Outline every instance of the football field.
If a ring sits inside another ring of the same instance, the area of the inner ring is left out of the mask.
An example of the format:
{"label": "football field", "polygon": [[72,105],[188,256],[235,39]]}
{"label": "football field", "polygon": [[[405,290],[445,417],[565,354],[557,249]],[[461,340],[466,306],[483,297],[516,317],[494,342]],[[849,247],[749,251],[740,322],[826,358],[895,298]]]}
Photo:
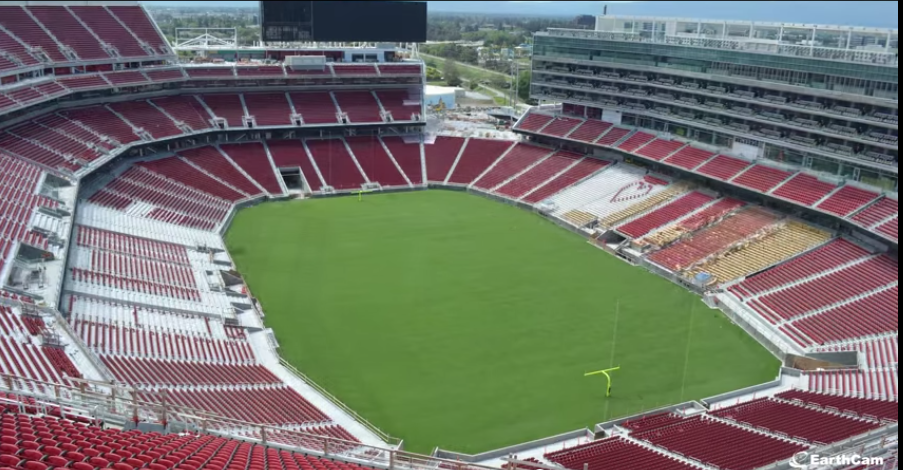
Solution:
{"label": "football field", "polygon": [[[470,194],[438,190],[403,193],[269,203],[240,211],[226,237],[227,246],[251,290],[264,306],[266,325],[274,329],[282,356],[379,428],[405,441],[406,450],[425,453],[437,447],[471,454],[562,433],[653,408],[706,397],[775,379],[779,364],[765,349],[694,295],[642,269],[632,267],[535,214]],[[607,400],[604,377],[583,377],[584,372],[622,366],[613,376],[613,396]]]}

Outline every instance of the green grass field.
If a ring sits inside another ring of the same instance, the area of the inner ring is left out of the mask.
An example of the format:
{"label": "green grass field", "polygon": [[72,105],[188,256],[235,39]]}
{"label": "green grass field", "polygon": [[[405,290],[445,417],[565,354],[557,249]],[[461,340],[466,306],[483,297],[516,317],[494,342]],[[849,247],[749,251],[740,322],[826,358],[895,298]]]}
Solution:
{"label": "green grass field", "polygon": [[[641,269],[632,267],[532,213],[472,195],[441,190],[315,200],[271,203],[240,211],[227,235],[227,245],[251,289],[262,302],[268,326],[274,329],[284,357],[381,429],[405,440],[407,450],[429,453],[435,447],[473,453],[553,435],[652,408],[705,397],[774,379],[779,363],[752,339],[689,292]],[[623,367],[614,377],[613,398],[606,399],[604,377],[584,378],[582,373],[614,365]]]}

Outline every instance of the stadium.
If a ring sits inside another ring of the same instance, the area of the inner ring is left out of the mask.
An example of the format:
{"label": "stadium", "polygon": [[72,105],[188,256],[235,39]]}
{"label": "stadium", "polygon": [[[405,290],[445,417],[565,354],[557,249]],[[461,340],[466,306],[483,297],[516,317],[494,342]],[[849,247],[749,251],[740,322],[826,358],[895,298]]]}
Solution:
{"label": "stadium", "polygon": [[[0,468],[48,469],[525,470],[662,470],[897,469],[898,464],[898,137],[898,31],[855,27],[600,16],[593,30],[549,29],[534,35],[531,94],[538,101],[505,133],[439,129],[425,102],[425,67],[414,44],[426,40],[425,2],[261,2],[262,47],[245,48],[207,31],[172,45],[144,8],[135,1],[2,2],[0,16]],[[186,51],[228,60],[184,60]]]}

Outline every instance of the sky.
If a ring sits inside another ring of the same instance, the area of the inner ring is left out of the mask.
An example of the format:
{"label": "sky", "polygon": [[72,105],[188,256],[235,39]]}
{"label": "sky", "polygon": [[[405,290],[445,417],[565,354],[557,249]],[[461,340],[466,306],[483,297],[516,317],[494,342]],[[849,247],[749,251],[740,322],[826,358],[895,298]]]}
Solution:
{"label": "sky", "polygon": [[[849,25],[891,28],[899,28],[899,1],[773,1],[759,0],[755,1],[617,1],[613,2],[583,1],[428,1],[428,11],[491,14],[519,14],[576,16],[582,14],[601,15],[606,4],[610,15],[659,16],[690,18],[783,22],[830,25]],[[212,3],[201,1],[184,0],[180,1],[141,1],[148,5],[201,7]],[[255,7],[259,3],[255,1],[220,0],[214,3],[218,6]]]}

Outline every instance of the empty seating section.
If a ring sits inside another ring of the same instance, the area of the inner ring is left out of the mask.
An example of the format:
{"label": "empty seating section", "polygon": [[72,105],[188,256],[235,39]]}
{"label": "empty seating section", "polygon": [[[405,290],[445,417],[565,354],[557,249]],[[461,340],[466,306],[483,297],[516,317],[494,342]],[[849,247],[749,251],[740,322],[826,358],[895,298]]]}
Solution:
{"label": "empty seating section", "polygon": [[68,62],[67,58],[60,50],[56,41],[47,34],[42,26],[35,22],[22,6],[0,6],[0,26],[2,26],[11,34],[30,46],[38,49],[46,55],[51,61],[58,62]]}
{"label": "empty seating section", "polygon": [[252,365],[224,365],[206,362],[202,363],[165,360],[131,358],[110,355],[100,355],[101,359],[116,377],[126,383],[138,386],[147,385],[190,386],[254,385],[275,384],[280,383],[278,378],[262,366]]}
{"label": "empty seating section", "polygon": [[712,205],[696,213],[672,226],[645,237],[644,242],[659,246],[663,246],[676,240],[687,234],[689,234],[718,222],[724,217],[734,211],[744,206],[744,202],[728,198],[724,198]]}
{"label": "empty seating section", "polygon": [[59,42],[71,48],[81,60],[106,59],[111,57],[98,42],[67,9],[61,6],[36,6],[32,5],[27,8],[42,24],[48,27]]}
{"label": "empty seating section", "polygon": [[785,461],[797,453],[806,450],[806,446],[755,433],[727,424],[705,419],[692,419],[680,424],[640,434],[635,437],[655,445],[719,468],[737,470],[753,470],[775,462]]}
{"label": "empty seating section", "polygon": [[551,178],[562,172],[580,160],[582,156],[563,151],[560,151],[550,156],[535,166],[497,189],[496,193],[515,199],[519,199],[524,195],[530,192]]}
{"label": "empty seating section", "polygon": [[377,137],[362,136],[360,137],[347,137],[346,141],[355,158],[371,182],[379,183],[383,186],[407,186],[408,184],[404,176],[399,171]]}
{"label": "empty seating section", "polygon": [[235,94],[209,94],[201,96],[203,101],[214,116],[225,119],[229,127],[234,127],[243,128],[245,112],[239,95]]}
{"label": "empty seating section", "polygon": [[375,64],[332,64],[334,71],[336,75],[377,75],[377,70]]}
{"label": "empty seating section", "polygon": [[734,179],[732,183],[742,186],[750,188],[760,192],[768,192],[790,177],[792,173],[782,170],[763,165],[755,165]]}
{"label": "empty seating section", "polygon": [[326,184],[338,190],[360,189],[365,180],[354,160],[347,150],[343,141],[339,139],[328,139],[326,140],[307,140],[306,145]]}
{"label": "empty seating section", "polygon": [[231,67],[213,66],[215,67],[187,67],[185,70],[187,74],[190,78],[208,78],[213,79],[220,78],[235,77],[234,69]]}
{"label": "empty seating section", "polygon": [[[158,216],[169,215],[190,216],[190,219],[180,219],[180,224],[209,230],[217,226],[227,214],[229,206],[227,202],[190,188],[174,181],[140,167],[134,166],[108,184],[104,189],[132,200],[139,200],[157,207],[155,209],[168,210],[168,212],[157,212]],[[153,218],[154,212],[147,214]],[[91,202],[99,202],[92,198]]]}
{"label": "empty seating section", "polygon": [[329,92],[311,92],[309,93],[290,93],[290,97],[297,113],[301,115],[305,124],[337,124],[339,121],[337,117],[338,110]]}
{"label": "empty seating section", "polygon": [[537,132],[553,120],[553,117],[547,115],[531,113],[522,119],[517,125],[518,129],[526,131]]}
{"label": "empty seating section", "polygon": [[496,162],[494,166],[477,181],[473,185],[481,189],[490,190],[527,168],[551,154],[552,150],[527,144],[518,143],[500,159]]}
{"label": "empty seating section", "polygon": [[868,251],[852,243],[842,239],[838,239],[826,245],[784,264],[746,280],[742,283],[732,287],[731,291],[743,298],[747,298],[762,294],[788,284],[814,276],[822,272],[854,262],[869,255]]}
{"label": "empty seating section", "polygon": [[340,109],[347,114],[348,120],[352,123],[376,123],[383,122],[381,115],[379,104],[374,97],[369,91],[348,91],[338,92],[332,92]]}
{"label": "empty seating section", "polygon": [[152,105],[145,101],[135,101],[131,102],[110,103],[109,108],[119,114],[134,126],[149,133],[156,139],[182,135],[182,131],[176,126],[174,122]]}
{"label": "empty seating section", "polygon": [[578,119],[560,116],[553,119],[547,126],[542,129],[542,134],[559,137],[565,136],[583,122]]}
{"label": "empty seating section", "polygon": [[803,173],[800,173],[775,190],[773,194],[780,197],[794,201],[806,206],[812,206],[838,187],[834,184],[821,181],[814,176]]}
{"label": "empty seating section", "polygon": [[56,82],[48,82],[35,86],[34,89],[48,97],[55,97],[66,93],[67,91],[64,87]]}
{"label": "empty seating section", "polygon": [[140,39],[153,48],[157,54],[173,54],[166,42],[141,6],[135,6],[110,6],[106,7],[124,24]]}
{"label": "empty seating section", "polygon": [[70,90],[77,91],[91,89],[106,88],[112,85],[100,75],[89,75],[87,76],[82,76],[62,77],[57,80],[61,85]]}
{"label": "empty seating section", "polygon": [[107,80],[115,86],[146,84],[148,83],[148,79],[140,72],[136,71],[126,71],[124,72],[119,72],[105,73],[104,76]]}
{"label": "empty seating section", "polygon": [[141,279],[160,284],[164,284],[196,290],[197,285],[190,267],[172,265],[168,263],[156,260],[146,260],[142,258],[130,255],[94,249],[85,249],[79,251],[72,264],[85,267],[97,272],[118,275],[131,279]]}
{"label": "empty seating section", "polygon": [[628,152],[634,152],[641,147],[652,141],[655,137],[654,135],[646,133],[647,132],[637,131],[617,147],[619,149]]}
{"label": "empty seating section", "polygon": [[773,214],[757,208],[751,208],[730,216],[721,222],[709,228],[697,233],[688,239],[677,243],[651,255],[648,259],[672,271],[680,272],[701,261],[708,257],[715,255],[744,240],[778,221]]}
{"label": "empty seating section", "polygon": [[391,113],[393,121],[402,121],[417,120],[417,116],[421,114],[421,108],[420,104],[414,105],[410,104],[406,105],[405,102],[409,100],[409,95],[407,91],[401,90],[379,90],[374,92],[381,103],[383,109]]}
{"label": "empty seating section", "polygon": [[[268,385],[251,388],[239,387],[186,390],[174,389],[167,390],[166,399],[168,403],[215,413],[223,417],[255,423],[276,425],[320,423],[329,422],[329,418],[312,404],[290,388],[282,385]],[[150,401],[161,402],[160,398],[149,396]]]}
{"label": "empty seating section", "polygon": [[[72,267],[71,272],[71,278],[74,282],[82,284],[107,287],[120,290],[136,292],[151,295],[201,303],[202,299],[197,289],[175,286],[171,284],[126,277],[121,274],[113,274]],[[106,267],[103,263],[100,267]]]}
{"label": "empty seating section", "polygon": [[828,394],[876,400],[892,400],[897,402],[900,377],[894,366],[885,368],[851,371],[819,371],[808,374],[808,386],[809,390]]}
{"label": "empty seating section", "polygon": [[546,199],[590,176],[608,166],[610,162],[603,160],[599,160],[587,157],[582,160],[561,174],[557,176],[542,186],[532,191],[522,198],[524,202],[531,203],[537,203]]}
{"label": "empty seating section", "polygon": [[0,111],[13,108],[19,106],[19,104],[6,96],[7,95],[0,94]]}
{"label": "empty seating section", "polygon": [[800,315],[815,311],[889,285],[897,281],[899,264],[887,256],[878,256],[831,273],[764,296],[758,302],[783,319],[789,320]]}
{"label": "empty seating section", "polygon": [[56,114],[49,114],[35,120],[35,123],[42,127],[71,137],[81,142],[93,144],[97,147],[110,150],[115,147],[108,142],[102,141],[98,135],[76,124],[76,123]]}
{"label": "empty seating section", "polygon": [[145,57],[149,55],[129,30],[128,30],[113,17],[106,8],[99,8],[91,6],[83,6],[73,5],[68,8],[99,37],[102,41],[115,47],[121,57]]}
{"label": "empty seating section", "polygon": [[157,70],[151,70],[145,69],[144,74],[153,82],[161,82],[178,80],[182,80],[186,77],[181,69]]}
{"label": "empty seating section", "polygon": [[567,136],[571,139],[590,143],[596,141],[600,136],[611,128],[613,124],[606,122],[595,120],[587,120]]}
{"label": "empty seating section", "polygon": [[424,150],[424,158],[427,171],[427,175],[428,181],[440,183],[445,181],[451,168],[466,142],[462,137],[438,136],[432,144],[425,143],[423,146]]}
{"label": "empty seating section", "polygon": [[644,171],[629,165],[617,165],[551,198],[557,207],[553,214],[579,226],[614,214],[633,206],[638,202],[659,194],[667,187],[648,182]]}
{"label": "empty seating section", "polygon": [[635,468],[649,470],[692,470],[694,467],[664,455],[652,451],[619,437],[603,439],[576,447],[548,454],[543,457],[570,470],[617,470],[627,468]]}
{"label": "empty seating section", "polygon": [[633,434],[641,433],[652,430],[664,428],[684,421],[686,418],[674,413],[664,413],[651,416],[647,416],[634,420],[625,421],[620,426],[629,430]]}
{"label": "empty seating section", "polygon": [[720,180],[727,181],[733,178],[750,165],[748,161],[722,155],[719,155],[696,170],[700,173]]}
{"label": "empty seating section", "polygon": [[878,427],[877,423],[840,416],[783,402],[767,399],[762,399],[718,411],[713,415],[726,419],[789,436],[790,437],[816,443],[829,444],[866,433]]}
{"label": "empty seating section", "polygon": [[687,146],[665,160],[665,162],[688,170],[693,170],[700,166],[714,156],[714,152],[696,148],[691,146]]}
{"label": "empty seating section", "polygon": [[644,184],[649,184],[654,188],[660,186],[666,188],[636,203],[625,206],[624,201],[619,201],[620,198],[616,198],[613,202],[612,206],[605,210],[605,215],[601,215],[599,222],[602,227],[611,228],[627,220],[644,213],[668,201],[686,193],[688,189],[683,183],[669,186],[667,182],[658,179],[658,178],[648,176],[644,178]]}
{"label": "empty seating section", "polygon": [[899,239],[899,220],[897,216],[892,219],[876,228],[876,231],[896,241]]}
{"label": "empty seating section", "polygon": [[[16,444],[4,444],[0,465],[30,469],[67,468],[82,470],[98,468],[110,468],[118,470],[145,468],[156,470],[195,469],[202,468],[212,470],[277,468],[287,470],[363,470],[367,468],[360,465],[271,448],[262,445],[206,435],[143,433],[136,430],[126,432],[114,428],[104,429],[50,416],[35,417],[19,414],[3,414],[2,421],[3,437]],[[303,446],[316,450],[323,447],[321,439],[311,438],[311,442]],[[351,444],[330,441],[331,449],[340,449]],[[330,431],[321,427],[314,429],[330,436]],[[290,435],[286,439],[299,440],[302,436]],[[272,441],[279,443],[281,435]],[[274,405],[266,401],[265,406]]]}
{"label": "empty seating section", "polygon": [[46,197],[35,195],[41,176],[41,171],[35,166],[0,153],[0,272],[7,262],[12,260],[16,253],[12,249],[13,243],[21,241],[42,248],[46,248],[47,242],[44,236],[28,230],[28,224],[33,210],[40,206],[53,208],[57,205]]}
{"label": "empty seating section", "polygon": [[[24,46],[14,39],[4,31],[0,31],[0,49],[6,53],[11,60],[3,59],[4,64],[0,70],[18,68],[20,65],[26,67],[39,64],[39,61],[29,53],[25,46]],[[0,12],[5,11],[0,6]]]}
{"label": "empty seating section", "polygon": [[699,271],[705,271],[714,277],[714,282],[726,282],[755,273],[789,259],[826,242],[831,238],[831,234],[796,221],[789,221],[784,226],[760,239],[754,240],[739,250],[728,253],[714,261],[699,268]]}
{"label": "empty seating section", "polygon": [[606,146],[611,146],[618,142],[626,136],[632,132],[627,129],[619,127],[613,127],[607,132],[601,136],[596,142],[597,145]]}
{"label": "empty seating section", "polygon": [[406,144],[402,138],[393,136],[387,137],[381,137],[382,142],[385,144],[390,153],[406,175],[413,185],[418,185],[424,183],[423,178],[423,172],[421,147],[420,143]]}
{"label": "empty seating section", "polygon": [[639,238],[653,230],[668,223],[679,219],[699,209],[715,200],[714,197],[695,191],[680,198],[666,205],[628,223],[618,228],[619,232],[631,238]]}
{"label": "empty seating section", "polygon": [[176,334],[168,331],[161,332],[140,328],[123,327],[115,324],[82,320],[74,316],[70,321],[72,328],[87,346],[93,349],[99,354],[108,354],[128,357],[190,361],[202,363],[253,365],[255,361],[252,347],[245,341],[211,339],[207,337]]}
{"label": "empty seating section", "polygon": [[151,219],[192,228],[196,228],[204,230],[211,230],[217,226],[218,222],[201,219],[197,217],[183,214],[159,207],[155,207],[154,209],[147,213],[147,217]]}
{"label": "empty seating section", "polygon": [[376,65],[381,75],[404,74],[415,74],[419,75],[423,72],[421,66],[417,64],[403,64],[381,63]]}
{"label": "empty seating section", "polygon": [[24,87],[13,91],[8,92],[6,96],[22,105],[27,105],[44,99],[43,95],[34,89],[29,87]]}
{"label": "empty seating section", "polygon": [[204,170],[209,175],[249,196],[257,196],[262,194],[261,189],[247,178],[228,160],[218,151],[216,147],[208,146],[182,151],[178,154],[191,164],[196,166]]}
{"label": "empty seating section", "polygon": [[175,158],[167,158],[150,162],[145,162],[138,164],[143,168],[184,184],[197,190],[227,201],[235,201],[243,199],[247,196],[224,185],[194,168],[190,165],[179,159]]}
{"label": "empty seating section", "polygon": [[285,71],[282,66],[242,66],[240,65],[236,67],[236,75],[240,77],[247,76],[285,76]]}
{"label": "empty seating section", "polygon": [[70,363],[56,359],[56,353],[46,348],[36,346],[37,342],[32,340],[33,336],[41,333],[43,322],[39,317],[26,317],[17,310],[0,304],[0,373],[7,375],[22,377],[49,383],[70,384],[66,377],[79,377],[69,367]]}
{"label": "empty seating section", "polygon": [[657,139],[652,142],[644,146],[635,152],[637,155],[641,155],[653,159],[657,161],[661,161],[686,145],[685,143],[678,141],[668,141],[660,139]]}
{"label": "empty seating section", "polygon": [[86,226],[79,225],[76,232],[76,242],[78,246],[96,249],[175,264],[190,266],[188,255],[184,246],[136,237]]}
{"label": "empty seating section", "polygon": [[879,195],[874,192],[848,185],[843,187],[834,193],[817,206],[818,209],[844,217],[848,216],[869,203],[877,199]]}
{"label": "empty seating section", "polygon": [[211,118],[209,114],[194,96],[175,96],[155,98],[150,101],[160,108],[178,122],[183,123],[193,130],[198,131],[209,129],[212,127],[210,122]]}
{"label": "empty seating section", "polygon": [[250,177],[271,195],[282,195],[283,191],[279,183],[278,177],[274,171],[266,152],[262,144],[257,142],[250,143],[228,144],[221,145],[220,148],[237,165]]}
{"label": "empty seating section", "polygon": [[80,166],[68,160],[61,155],[47,150],[31,141],[11,133],[0,134],[0,150],[7,152],[8,154],[17,156],[45,165],[54,169],[67,169],[71,171],[77,170]]}
{"label": "empty seating section", "polygon": [[11,130],[17,135],[50,149],[55,153],[63,156],[68,161],[79,159],[91,162],[100,156],[99,152],[95,149],[80,141],[49,129],[35,125],[30,124]]}
{"label": "empty seating section", "polygon": [[797,390],[793,390],[778,395],[774,398],[791,402],[797,402],[805,405],[816,406],[829,410],[837,410],[843,412],[852,412],[862,417],[869,417],[892,421],[898,421],[898,406],[895,402],[863,399],[814,393]]}
{"label": "empty seating section", "polygon": [[513,142],[475,138],[469,139],[461,156],[448,180],[449,183],[466,185],[471,183],[487,169],[491,165],[513,146]]}
{"label": "empty seating section", "polygon": [[883,198],[853,216],[852,220],[862,226],[868,228],[872,228],[882,224],[890,220],[900,212],[898,208],[899,202],[883,196]]}
{"label": "empty seating section", "polygon": [[126,209],[133,204],[134,200],[105,188],[94,193],[88,200],[92,203],[122,211]]}
{"label": "empty seating section", "polygon": [[245,104],[249,115],[254,117],[257,126],[283,126],[292,124],[291,118],[292,112],[285,93],[244,93],[244,98]]}
{"label": "empty seating section", "polygon": [[140,140],[140,137],[133,132],[131,127],[108,109],[103,106],[92,106],[90,107],[61,111],[60,114],[68,119],[75,121],[101,135],[106,136],[122,144],[126,144]]}
{"label": "empty seating section", "polygon": [[896,286],[871,295],[860,298],[852,302],[826,310],[818,314],[795,321],[790,324],[794,330],[803,334],[818,344],[823,344],[856,338],[882,334],[899,331],[899,290]]}
{"label": "empty seating section", "polygon": [[[277,169],[286,168],[299,168],[311,192],[320,191],[323,185],[316,169],[304,147],[303,143],[299,140],[284,140],[280,141],[270,141],[266,143]],[[227,147],[230,151],[232,147]]]}

